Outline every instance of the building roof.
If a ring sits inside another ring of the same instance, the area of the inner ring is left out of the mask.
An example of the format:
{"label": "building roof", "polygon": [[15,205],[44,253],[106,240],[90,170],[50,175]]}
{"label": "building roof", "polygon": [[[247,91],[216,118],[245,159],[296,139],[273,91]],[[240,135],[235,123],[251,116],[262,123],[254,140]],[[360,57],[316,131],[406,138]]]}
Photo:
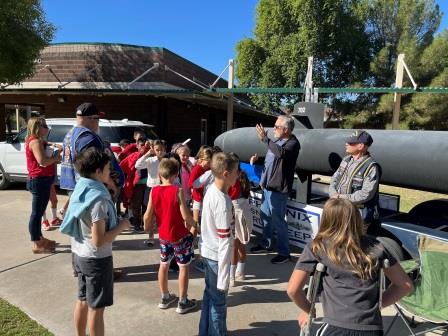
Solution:
{"label": "building roof", "polygon": [[[29,94],[69,94],[136,95],[145,95],[164,96],[199,103],[221,109],[225,109],[227,105],[227,96],[219,93],[203,93],[216,81],[218,76],[207,70],[172,52],[166,48],[107,43],[77,43],[59,43],[50,45],[42,50],[40,57],[36,62],[36,71],[33,76],[16,85],[3,85],[0,93]],[[237,112],[253,114],[262,113],[248,103],[244,96],[236,97],[234,107]],[[227,88],[227,81],[219,79],[215,87]]]}

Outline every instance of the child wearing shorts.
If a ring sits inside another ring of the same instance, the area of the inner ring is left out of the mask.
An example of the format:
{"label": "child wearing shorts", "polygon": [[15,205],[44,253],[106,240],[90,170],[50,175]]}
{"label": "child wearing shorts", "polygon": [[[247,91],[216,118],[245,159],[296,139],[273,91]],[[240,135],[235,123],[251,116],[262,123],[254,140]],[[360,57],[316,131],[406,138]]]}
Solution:
{"label": "child wearing shorts", "polygon": [[81,177],[77,183],[71,197],[68,211],[61,226],[60,231],[71,236],[71,247],[74,259],[74,268],[78,278],[78,300],[76,304],[74,314],[76,335],[85,335],[87,323],[89,328],[89,335],[104,335],[104,308],[113,304],[113,272],[112,243],[117,235],[122,231],[130,227],[129,220],[118,220],[115,207],[110,194],[104,184],[110,180],[110,158],[106,153],[92,147],[78,154],[75,160],[75,167]]}
{"label": "child wearing shorts", "polygon": [[193,237],[189,230],[198,226],[193,219],[188,208],[187,208],[183,191],[179,185],[174,183],[178,176],[180,167],[179,162],[174,158],[165,158],[160,161],[159,169],[159,173],[161,184],[152,188],[149,198],[147,209],[144,216],[144,223],[145,231],[149,231],[154,215],[158,226],[160,245],[160,265],[158,275],[159,284],[161,293],[161,300],[157,306],[161,309],[168,309],[177,299],[175,295],[170,293],[168,287],[168,273],[170,262],[174,257],[179,267],[179,301],[176,310],[177,313],[182,314],[186,313],[196,307],[196,300],[192,300],[188,299],[187,293],[189,278],[189,266],[193,255],[192,251]]}
{"label": "child wearing shorts", "polygon": [[246,173],[239,168],[239,177],[233,186],[229,189],[229,197],[231,198],[234,212],[235,228],[235,239],[230,271],[231,283],[234,286],[237,282],[246,280],[245,279],[246,245],[248,244],[253,226],[253,216],[250,209],[249,199],[250,193],[250,181],[249,181]]}

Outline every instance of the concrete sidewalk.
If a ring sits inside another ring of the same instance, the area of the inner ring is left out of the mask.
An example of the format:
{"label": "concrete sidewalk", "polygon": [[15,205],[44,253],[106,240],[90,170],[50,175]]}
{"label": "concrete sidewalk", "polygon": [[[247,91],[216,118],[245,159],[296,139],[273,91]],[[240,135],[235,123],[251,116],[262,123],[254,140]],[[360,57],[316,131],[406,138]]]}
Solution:
{"label": "concrete sidewalk", "polygon": [[[31,204],[31,195],[20,184],[9,190],[0,191],[0,243],[1,247],[0,262],[0,296],[21,309],[56,335],[74,335],[72,315],[77,292],[77,279],[72,276],[69,238],[56,231],[48,232],[46,236],[58,242],[57,253],[50,255],[32,255],[27,226]],[[157,247],[150,249],[143,244],[146,235],[140,234],[126,233],[119,236],[114,245],[114,266],[123,269],[125,275],[115,283],[114,305],[105,310],[106,335],[197,335],[200,314],[200,308],[186,315],[178,315],[173,307],[167,310],[160,310],[157,306],[160,297],[157,275],[159,255]],[[271,265],[270,260],[271,256],[263,255],[248,255],[247,268],[247,281],[229,290],[227,323],[230,335],[297,335],[299,331],[297,323],[298,308],[291,303],[285,292],[289,277],[294,267],[293,262],[280,265]],[[192,268],[188,297],[197,299],[200,307],[204,285],[203,275]],[[170,290],[177,295],[177,274],[170,273]],[[389,324],[394,313],[394,309],[390,308],[383,311],[385,327]],[[406,335],[403,325],[398,321],[390,335]],[[65,200],[65,196],[59,196],[60,205]]]}

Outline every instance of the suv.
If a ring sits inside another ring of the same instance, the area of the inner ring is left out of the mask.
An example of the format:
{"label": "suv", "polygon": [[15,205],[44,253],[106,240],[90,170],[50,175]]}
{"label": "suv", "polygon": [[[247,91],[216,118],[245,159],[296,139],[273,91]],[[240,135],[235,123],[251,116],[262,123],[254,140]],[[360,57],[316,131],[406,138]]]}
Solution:
{"label": "suv", "polygon": [[[6,189],[12,181],[26,181],[28,174],[26,165],[25,146],[26,129],[22,129],[16,136],[8,138],[6,142],[0,142],[0,189]],[[113,146],[119,146],[120,139],[126,139],[133,140],[133,133],[135,129],[142,129],[146,134],[149,139],[157,139],[158,137],[154,130],[154,126],[143,123],[139,121],[131,121],[126,119],[120,120],[114,120],[100,119],[99,126],[99,134],[103,140],[108,142]],[[76,123],[76,118],[57,118],[53,119],[45,119],[50,129],[48,137],[48,142],[58,143],[62,143],[64,138],[67,133]]]}

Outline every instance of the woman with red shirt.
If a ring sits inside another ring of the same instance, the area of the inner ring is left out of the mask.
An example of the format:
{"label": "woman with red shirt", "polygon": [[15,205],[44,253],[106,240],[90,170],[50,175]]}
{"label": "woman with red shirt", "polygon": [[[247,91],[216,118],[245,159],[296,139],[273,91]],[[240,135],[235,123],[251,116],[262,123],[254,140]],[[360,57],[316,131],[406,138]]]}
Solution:
{"label": "woman with red shirt", "polygon": [[55,246],[55,241],[49,240],[42,236],[41,227],[41,218],[47,206],[50,196],[50,190],[55,178],[56,168],[56,164],[61,161],[60,155],[47,157],[45,149],[47,145],[46,138],[49,132],[45,119],[42,117],[33,117],[28,122],[27,126],[26,151],[26,159],[29,178],[27,185],[28,189],[32,194],[32,210],[29,222],[29,231],[33,245],[32,249],[33,253],[50,253],[54,252]]}

